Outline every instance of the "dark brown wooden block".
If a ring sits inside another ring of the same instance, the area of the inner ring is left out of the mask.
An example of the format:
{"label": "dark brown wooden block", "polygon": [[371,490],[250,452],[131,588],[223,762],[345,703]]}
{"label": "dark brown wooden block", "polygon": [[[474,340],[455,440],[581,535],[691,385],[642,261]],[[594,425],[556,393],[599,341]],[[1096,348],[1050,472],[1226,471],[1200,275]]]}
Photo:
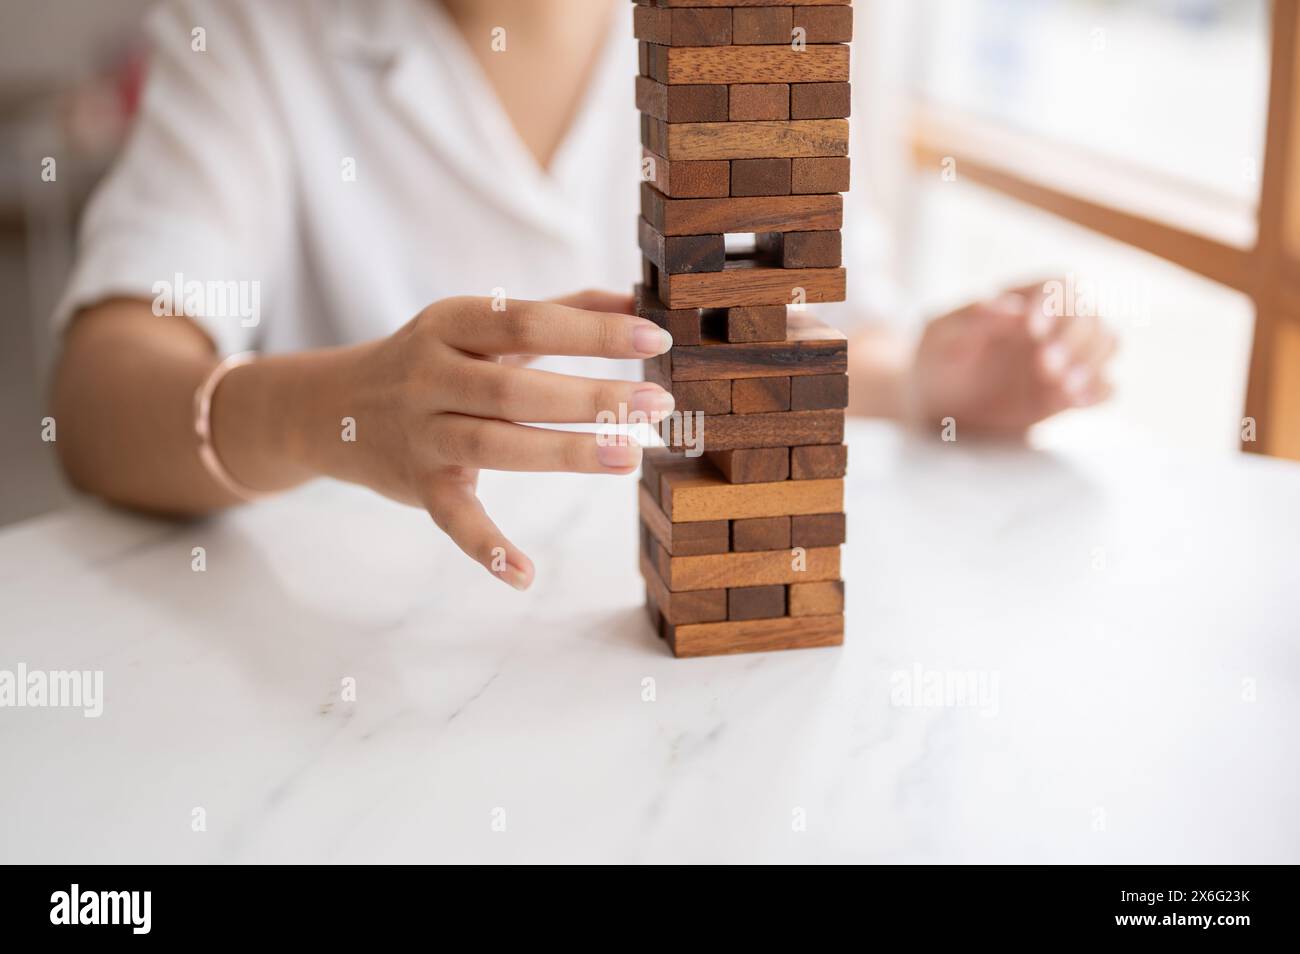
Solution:
{"label": "dark brown wooden block", "polygon": [[808,548],[827,547],[834,547],[844,543],[846,538],[846,522],[844,513],[831,513],[825,514],[801,515],[792,517],[791,536],[791,546]]}
{"label": "dark brown wooden block", "polygon": [[732,43],[732,19],[727,9],[691,8],[667,9],[638,4],[634,11],[634,37],[647,42],[664,46],[693,47],[724,46]]}
{"label": "dark brown wooden block", "polygon": [[638,60],[639,74],[645,77],[649,77],[650,73],[649,54],[648,56],[649,44],[643,41],[638,43]]}
{"label": "dark brown wooden block", "polygon": [[791,160],[787,158],[768,158],[764,159],[740,159],[731,161],[731,188],[733,196],[779,196],[790,195],[791,187]]}
{"label": "dark brown wooden block", "polygon": [[821,157],[817,158],[797,158],[792,161],[792,193],[798,195],[840,193],[849,191],[850,165],[848,157]]}
{"label": "dark brown wooden block", "polygon": [[[694,555],[729,552],[730,547],[729,521],[723,520],[677,523],[669,521],[663,510],[645,486],[641,485],[638,489],[640,524],[645,535],[671,556]],[[644,547],[647,556],[653,557],[655,552],[648,545]]]}
{"label": "dark brown wooden block", "polygon": [[847,373],[847,340],[843,333],[826,325],[807,314],[789,315],[786,340],[780,343],[764,342],[723,343],[711,340],[700,346],[674,347],[671,352],[671,374],[674,381],[698,381],[725,378],[774,377]]}
{"label": "dark brown wooden block", "polygon": [[731,620],[750,620],[782,617],[786,615],[786,587],[782,585],[731,588],[727,590],[727,618]]}
{"label": "dark brown wooden block", "polygon": [[791,537],[792,518],[788,516],[742,519],[732,521],[731,551],[736,552],[745,552],[788,549],[792,548]]}
{"label": "dark brown wooden block", "polygon": [[[785,268],[833,268],[842,265],[842,244],[841,233],[837,230],[765,233],[759,236],[757,246],[760,256]],[[735,175],[733,162],[733,191],[735,186]]]}
{"label": "dark brown wooden block", "polygon": [[833,43],[848,43],[852,38],[852,7],[848,5],[818,7],[796,6],[793,10],[793,27],[805,30],[804,41],[810,44]]}
{"label": "dark brown wooden block", "polygon": [[[790,116],[790,86],[786,84],[738,84],[729,87],[728,120],[734,121],[788,120]],[[713,117],[694,121],[702,122],[718,121]]]}
{"label": "dark brown wooden block", "polygon": [[774,196],[685,199],[668,197],[646,181],[641,186],[641,216],[663,235],[685,235],[832,230],[842,228],[843,200],[841,195]]}
{"label": "dark brown wooden block", "polygon": [[737,45],[768,45],[791,44],[793,23],[792,8],[788,6],[782,7],[768,7],[738,8],[733,11],[732,42]]}
{"label": "dark brown wooden block", "polygon": [[[637,315],[655,322],[672,336],[674,345],[687,346],[700,343],[701,316],[699,309],[669,309],[665,307],[654,289],[638,283],[634,290],[634,302]],[[661,355],[645,363],[655,362],[655,376],[652,380],[649,370],[645,378],[665,386],[660,377],[670,375],[669,366],[670,360],[667,355]]]}
{"label": "dark brown wooden block", "polygon": [[665,355],[643,360],[643,376],[644,380],[658,385],[666,390],[672,390],[671,374]]}
{"label": "dark brown wooden block", "polygon": [[[846,292],[846,274],[844,268],[804,269],[788,269],[770,266],[755,260],[728,260],[721,272],[676,275],[660,274],[659,293],[665,303],[674,308],[751,306],[844,301]],[[776,201],[776,196],[760,200],[734,199],[730,201]]]}
{"label": "dark brown wooden block", "polygon": [[642,170],[643,180],[667,197],[686,199],[727,197],[730,191],[730,162],[725,160],[705,161],[678,160],[671,161],[647,149],[643,149]]}
{"label": "dark brown wooden block", "polygon": [[710,327],[714,327],[716,317],[716,328],[715,337],[733,343],[765,341],[770,342],[785,341],[787,334],[787,305],[774,305],[773,306],[739,307],[725,309],[709,310],[707,320]]}
{"label": "dark brown wooden block", "polygon": [[739,449],[726,451],[706,452],[706,456],[731,484],[739,484],[784,481],[790,477],[789,453],[786,447]]}
{"label": "dark brown wooden block", "polygon": [[720,621],[727,619],[729,610],[726,588],[677,592],[672,591],[667,587],[653,561],[643,555],[640,562],[640,568],[648,592],[663,620],[671,625]]}
{"label": "dark brown wooden block", "polygon": [[677,48],[651,44],[648,50],[648,74],[660,82],[674,85],[687,84],[793,83],[800,82],[847,82],[849,78],[849,47],[840,44],[808,45],[804,49],[794,50],[788,38],[781,46],[738,46],[707,48]]}
{"label": "dark brown wooden block", "polygon": [[815,84],[794,84],[790,88],[789,118],[794,119],[815,119],[848,118],[851,113],[851,88],[849,83],[819,83]]}
{"label": "dark brown wooden block", "polygon": [[717,85],[668,86],[643,76],[636,79],[636,106],[642,112],[656,119],[670,123],[693,122],[714,122],[727,121],[730,117],[727,86]]}
{"label": "dark brown wooden block", "polygon": [[661,273],[681,274],[722,270],[726,257],[724,236],[720,233],[711,235],[664,236],[643,219],[638,220],[639,243],[644,256],[656,265]]}
{"label": "dark brown wooden block", "polygon": [[671,391],[676,402],[676,409],[683,412],[690,411],[697,411],[707,415],[718,415],[731,413],[732,408],[730,380],[725,379],[705,381],[671,383],[665,388]]}
{"label": "dark brown wooden block", "polygon": [[791,378],[784,377],[735,378],[732,382],[731,413],[744,414],[786,411],[791,410]]}
{"label": "dark brown wooden block", "polygon": [[844,610],[844,583],[840,580],[808,583],[793,583],[788,586],[787,602],[789,616],[794,617],[820,616],[842,614]]}
{"label": "dark brown wooden block", "polygon": [[705,160],[781,157],[845,157],[848,150],[849,126],[845,119],[769,120],[746,122],[709,122],[669,124],[643,114],[643,144],[670,159]]}
{"label": "dark brown wooden block", "polygon": [[842,409],[848,407],[848,378],[846,374],[804,376],[791,380],[799,383],[792,385],[789,407],[793,410],[809,410]]}
{"label": "dark brown wooden block", "polygon": [[845,412],[833,411],[790,411],[769,413],[731,414],[705,418],[701,436],[703,447],[705,451],[768,447],[787,447],[799,444],[837,444],[843,442]]}
{"label": "dark brown wooden block", "polygon": [[811,445],[791,447],[790,452],[790,477],[797,480],[841,478],[845,475],[847,464],[847,447],[843,445]]}
{"label": "dark brown wooden block", "polygon": [[641,143],[644,148],[660,155],[667,155],[667,134],[668,124],[646,113],[641,113],[639,118],[641,134]]}

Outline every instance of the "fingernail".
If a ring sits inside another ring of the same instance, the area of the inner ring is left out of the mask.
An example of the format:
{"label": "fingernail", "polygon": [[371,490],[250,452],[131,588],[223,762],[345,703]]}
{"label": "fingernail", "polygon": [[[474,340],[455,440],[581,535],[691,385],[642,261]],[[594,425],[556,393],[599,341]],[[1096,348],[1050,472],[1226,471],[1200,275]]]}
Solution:
{"label": "fingernail", "polygon": [[511,563],[507,563],[506,568],[499,574],[502,579],[518,591],[524,591],[528,589],[531,584],[526,570],[518,565]]}
{"label": "fingernail", "polygon": [[635,329],[633,335],[633,345],[638,352],[647,356],[655,356],[667,352],[672,346],[672,337],[667,331],[649,322],[645,322]]}
{"label": "fingernail", "polygon": [[1045,348],[1042,355],[1043,365],[1048,372],[1054,375],[1060,374],[1065,368],[1069,357],[1068,352],[1064,344],[1058,342],[1050,345]]}
{"label": "fingernail", "polygon": [[1063,380],[1063,387],[1068,394],[1075,397],[1081,396],[1088,386],[1091,376],[1088,368],[1081,366],[1076,366],[1070,370]]}
{"label": "fingernail", "polygon": [[674,396],[660,387],[655,386],[640,389],[633,393],[630,407],[631,411],[644,413],[649,416],[660,415],[665,415],[673,411],[675,404]]}
{"label": "fingernail", "polygon": [[639,445],[631,442],[621,443],[597,444],[596,453],[599,464],[606,469],[620,471],[635,467],[639,461],[640,453]]}

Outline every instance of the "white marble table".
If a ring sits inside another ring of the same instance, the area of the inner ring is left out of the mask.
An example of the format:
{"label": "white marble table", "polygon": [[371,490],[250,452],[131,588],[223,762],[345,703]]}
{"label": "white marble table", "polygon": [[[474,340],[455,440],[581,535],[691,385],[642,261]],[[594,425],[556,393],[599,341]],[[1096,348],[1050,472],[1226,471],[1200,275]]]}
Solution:
{"label": "white marble table", "polygon": [[[540,566],[534,590],[517,595],[462,558],[420,515],[354,489],[326,483],[207,522],[176,526],[116,513],[89,503],[0,532],[0,669],[103,670],[104,714],[93,720],[72,709],[0,708],[0,861],[859,861],[1300,862],[1300,467],[1259,459],[1134,456],[1101,459],[906,441],[889,428],[852,425],[847,645],[840,649],[674,661],[650,632],[639,602],[632,479],[487,476],[488,506]],[[926,687],[970,672],[985,691],[971,706],[925,695]],[[191,570],[193,546],[206,548],[207,572]],[[340,699],[344,678],[356,679],[357,701]],[[199,807],[207,830],[191,830]]]}

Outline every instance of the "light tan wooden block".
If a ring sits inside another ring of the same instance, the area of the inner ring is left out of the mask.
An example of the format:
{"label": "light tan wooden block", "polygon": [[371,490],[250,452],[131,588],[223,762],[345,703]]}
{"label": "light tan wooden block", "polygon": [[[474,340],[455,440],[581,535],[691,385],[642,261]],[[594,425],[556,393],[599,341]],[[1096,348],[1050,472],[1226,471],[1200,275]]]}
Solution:
{"label": "light tan wooden block", "polygon": [[825,647],[842,645],[844,636],[844,619],[842,615],[815,617],[785,617],[744,621],[734,621],[665,627],[664,637],[675,656],[685,657]]}
{"label": "light tan wooden block", "polygon": [[788,614],[793,617],[820,616],[842,614],[844,610],[844,585],[842,580],[798,583],[791,583],[788,588]]}
{"label": "light tan wooden block", "polygon": [[672,592],[831,580],[840,579],[840,547],[802,549],[797,553],[791,549],[675,557],[669,559],[665,581]]}
{"label": "light tan wooden block", "polygon": [[835,513],[843,512],[844,480],[839,479],[793,481],[789,480],[764,483],[730,484],[719,474],[693,474],[674,472],[662,476],[663,496],[666,504],[665,511],[674,523],[788,515]]}

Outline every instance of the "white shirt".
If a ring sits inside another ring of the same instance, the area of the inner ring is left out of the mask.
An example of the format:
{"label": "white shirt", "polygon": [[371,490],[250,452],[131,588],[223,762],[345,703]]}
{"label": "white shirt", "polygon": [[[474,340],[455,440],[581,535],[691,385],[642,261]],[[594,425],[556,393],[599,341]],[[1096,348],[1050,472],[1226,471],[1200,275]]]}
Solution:
{"label": "white shirt", "polygon": [[[63,323],[77,308],[117,294],[152,298],[165,311],[165,290],[177,283],[239,283],[243,299],[201,301],[189,309],[223,354],[252,348],[275,352],[355,342],[390,334],[432,301],[457,294],[545,299],[591,287],[630,292],[640,273],[637,239],[640,134],[633,90],[638,65],[629,4],[621,3],[584,100],[548,171],[541,169],[514,130],[482,72],[440,4],[431,0],[170,0],[155,12],[148,24],[153,53],[143,104],[124,154],[91,203],[83,223],[79,258],[56,321]],[[631,362],[619,369],[586,363],[587,370],[603,376],[638,376]],[[856,246],[851,227],[846,232],[846,260]]]}

